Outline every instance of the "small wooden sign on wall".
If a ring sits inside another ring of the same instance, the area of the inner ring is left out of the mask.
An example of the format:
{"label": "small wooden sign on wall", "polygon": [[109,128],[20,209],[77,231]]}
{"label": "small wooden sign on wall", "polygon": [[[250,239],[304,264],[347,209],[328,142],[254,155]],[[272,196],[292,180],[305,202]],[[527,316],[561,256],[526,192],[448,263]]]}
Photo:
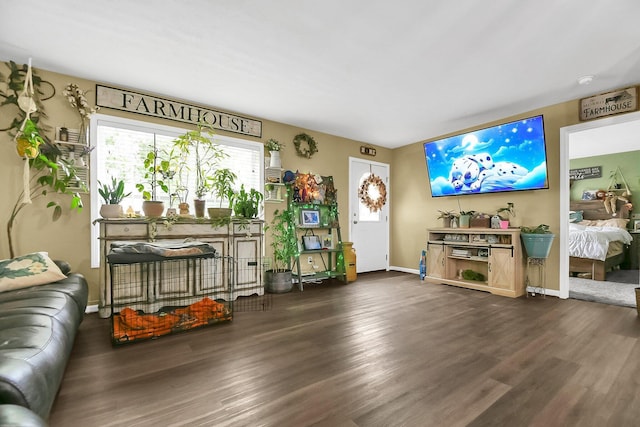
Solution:
{"label": "small wooden sign on wall", "polygon": [[580,99],[580,121],[590,120],[610,115],[635,111],[637,108],[637,99],[636,86],[624,89],[606,93],[586,98]]}
{"label": "small wooden sign on wall", "polygon": [[596,166],[594,167],[590,167],[575,169],[570,169],[569,174],[570,179],[575,180],[581,180],[585,179],[598,178],[602,177],[602,166]]}

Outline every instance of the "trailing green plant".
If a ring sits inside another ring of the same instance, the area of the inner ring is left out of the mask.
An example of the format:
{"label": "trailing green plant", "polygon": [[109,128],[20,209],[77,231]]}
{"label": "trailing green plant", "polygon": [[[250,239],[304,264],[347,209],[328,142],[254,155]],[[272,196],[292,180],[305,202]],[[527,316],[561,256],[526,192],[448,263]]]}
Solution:
{"label": "trailing green plant", "polygon": [[[78,211],[82,210],[82,199],[76,188],[84,186],[78,177],[74,166],[65,160],[60,158],[60,150],[52,144],[46,134],[51,128],[45,125],[42,119],[47,117],[42,102],[54,96],[55,88],[51,83],[43,80],[38,76],[36,70],[32,68],[32,79],[34,90],[33,99],[38,110],[30,112],[29,119],[25,121],[27,113],[20,108],[19,101],[20,95],[24,89],[28,68],[26,64],[19,66],[11,60],[7,65],[9,70],[8,78],[0,73],[0,82],[5,84],[0,86],[0,107],[7,106],[13,106],[15,114],[10,123],[2,121],[5,126],[0,131],[6,131],[11,138],[22,139],[26,140],[25,153],[30,159],[24,161],[29,161],[30,178],[29,187],[26,193],[24,188],[18,195],[10,213],[6,228],[10,257],[15,257],[12,234],[13,228],[19,216],[20,212],[34,200],[45,198],[50,194],[59,194],[71,196],[70,209]],[[46,207],[52,209],[52,220],[56,221],[61,217],[63,207],[58,203],[57,198],[47,203]],[[43,90],[44,85],[49,85],[51,93],[46,96]],[[24,129],[19,130],[24,122]],[[31,150],[37,146],[38,150]]]}
{"label": "trailing green plant", "polygon": [[270,245],[273,251],[273,272],[282,272],[290,270],[291,259],[298,254],[297,241],[295,228],[293,211],[288,209],[280,210],[275,209],[273,217],[270,223],[264,227],[265,231],[270,231],[271,235],[271,241]]}
{"label": "trailing green plant", "polygon": [[272,138],[266,141],[265,145],[266,149],[271,152],[274,151],[280,151],[284,146],[284,144]]}
{"label": "trailing green plant", "polygon": [[234,190],[233,186],[237,177],[235,173],[228,168],[220,168],[215,171],[210,179],[210,182],[212,193],[220,200],[219,207],[221,207],[224,200],[228,201],[230,208],[234,195]]}
{"label": "trailing green plant", "polygon": [[112,177],[111,185],[102,183],[98,181],[99,186],[98,191],[100,195],[103,199],[106,204],[120,204],[124,198],[130,196],[131,192],[125,194],[124,189],[124,180],[118,180],[114,177]]}
{"label": "trailing green plant", "polygon": [[[174,147],[178,148],[179,163],[184,166],[180,172],[185,172],[193,171],[195,174],[195,194],[197,198],[201,199],[212,190],[211,178],[214,172],[218,167],[221,160],[228,156],[219,145],[213,141],[213,130],[210,125],[201,122],[197,126],[197,130],[189,131],[180,136],[173,141]],[[195,166],[193,170],[187,166],[189,163],[188,159],[192,156],[195,160]],[[182,182],[186,182],[182,177]]]}
{"label": "trailing green plant", "polygon": [[[0,82],[5,82],[5,90],[0,84],[0,107],[8,105],[12,105],[17,114],[9,124],[0,131],[8,131],[10,136],[13,137],[19,133],[20,128],[26,117],[26,113],[19,107],[18,100],[21,92],[23,91],[28,68],[28,64],[17,65],[14,61],[10,61],[6,64],[9,68],[9,73],[7,77],[0,73]],[[39,128],[45,142],[50,142],[46,135],[44,135],[51,129],[40,120],[47,117],[43,107],[42,101],[49,99],[55,95],[55,88],[50,82],[42,80],[38,75],[36,70],[32,67],[32,79],[34,90],[34,94],[33,99],[38,110],[30,113],[30,120]],[[50,87],[51,94],[45,95],[43,88],[46,85]],[[1,122],[5,125],[4,121]]]}
{"label": "trailing green plant", "polygon": [[525,226],[521,227],[520,226],[521,234],[551,234],[553,233],[549,230],[549,226],[545,224],[540,224],[534,227],[529,227]]}
{"label": "trailing green plant", "polygon": [[262,193],[252,188],[248,192],[244,189],[244,183],[237,192],[233,193],[232,200],[231,200],[234,212],[237,217],[248,218],[254,218],[258,215],[260,204],[263,199]]}
{"label": "trailing green plant", "polygon": [[[10,214],[6,227],[11,259],[15,256],[12,235],[12,229],[20,212],[33,201],[46,196],[50,193],[67,195],[71,197],[70,206],[71,210],[81,211],[83,206],[81,196],[75,188],[80,181],[73,165],[58,156],[59,151],[50,144],[45,142],[40,149],[40,154],[33,159],[28,160],[31,173],[30,194],[25,194],[24,189],[19,194]],[[55,200],[50,200],[45,207],[53,209],[52,220],[56,221],[62,216],[62,206]]]}

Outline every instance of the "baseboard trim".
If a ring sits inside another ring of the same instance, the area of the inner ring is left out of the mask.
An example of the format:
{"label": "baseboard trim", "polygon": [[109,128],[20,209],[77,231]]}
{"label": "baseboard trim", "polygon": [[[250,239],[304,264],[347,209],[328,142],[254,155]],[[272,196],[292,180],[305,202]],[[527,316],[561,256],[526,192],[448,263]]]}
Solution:
{"label": "baseboard trim", "polygon": [[527,287],[527,291],[528,293],[535,292],[536,295],[540,295],[544,294],[545,295],[552,296],[560,298],[560,294],[559,290],[547,289],[543,289],[539,287]]}
{"label": "baseboard trim", "polygon": [[415,269],[411,269],[402,267],[395,266],[391,266],[390,265],[389,270],[393,271],[397,271],[401,272],[414,274],[419,275],[419,270]]}

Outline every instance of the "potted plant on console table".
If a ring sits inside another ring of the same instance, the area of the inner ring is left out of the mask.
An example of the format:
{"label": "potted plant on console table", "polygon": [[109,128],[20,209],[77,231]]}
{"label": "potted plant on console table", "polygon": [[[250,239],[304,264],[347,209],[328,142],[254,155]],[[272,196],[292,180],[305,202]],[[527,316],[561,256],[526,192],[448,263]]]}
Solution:
{"label": "potted plant on console table", "polygon": [[555,235],[549,230],[549,226],[545,224],[540,224],[534,227],[521,227],[521,231],[520,235],[528,257],[531,258],[548,258],[550,251]]}
{"label": "potted plant on console table", "polygon": [[130,192],[125,194],[124,189],[124,180],[118,180],[114,177],[112,177],[112,182],[104,184],[98,181],[99,186],[98,191],[104,202],[100,209],[100,215],[104,218],[117,218],[122,216],[122,207],[120,204],[124,198],[130,196]]}
{"label": "potted plant on console table", "polygon": [[452,211],[446,211],[438,210],[439,214],[440,215],[436,218],[438,219],[442,219],[443,221],[443,228],[447,228],[451,227],[452,223],[452,219],[456,218],[458,216]]}
{"label": "potted plant on console table", "polygon": [[[182,165],[189,165],[189,159],[195,160],[195,165],[182,168],[182,172],[192,170],[195,174],[195,195],[194,204],[196,217],[200,218],[204,217],[205,207],[205,202],[204,197],[212,188],[212,176],[223,158],[228,156],[217,143],[213,139],[214,134],[211,126],[205,123],[199,123],[196,130],[189,131],[180,136],[173,141],[174,146],[178,151],[179,163]],[[188,181],[183,177],[181,177],[184,182]]]}

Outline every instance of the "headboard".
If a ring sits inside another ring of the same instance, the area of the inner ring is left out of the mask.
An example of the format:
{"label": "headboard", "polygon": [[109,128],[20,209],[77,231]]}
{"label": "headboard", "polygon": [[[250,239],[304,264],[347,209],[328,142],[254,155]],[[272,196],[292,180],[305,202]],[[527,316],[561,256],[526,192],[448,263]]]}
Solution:
{"label": "headboard", "polygon": [[586,220],[599,220],[615,218],[628,219],[630,218],[630,210],[629,205],[624,201],[619,199],[615,202],[617,207],[615,216],[607,212],[602,200],[588,200],[570,201],[570,211],[583,211],[583,218]]}

